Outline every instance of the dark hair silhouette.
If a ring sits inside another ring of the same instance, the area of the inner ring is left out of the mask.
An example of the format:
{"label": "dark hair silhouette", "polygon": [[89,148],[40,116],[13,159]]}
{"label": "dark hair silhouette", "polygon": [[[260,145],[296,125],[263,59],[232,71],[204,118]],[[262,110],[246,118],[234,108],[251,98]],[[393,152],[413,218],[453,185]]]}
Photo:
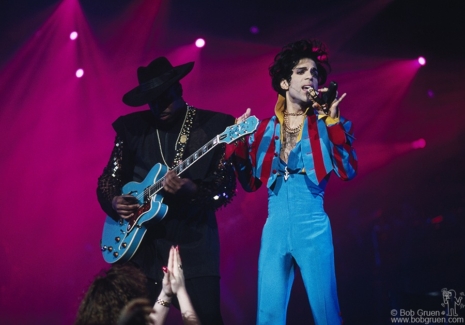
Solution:
{"label": "dark hair silhouette", "polygon": [[122,310],[127,303],[133,299],[138,298],[148,298],[146,286],[146,277],[138,268],[130,264],[114,265],[109,269],[101,271],[100,274],[95,277],[80,304],[76,320],[74,325],[115,325]]}
{"label": "dark hair silhouette", "polygon": [[284,96],[286,91],[282,89],[280,84],[283,79],[290,82],[293,68],[297,65],[300,60],[304,58],[308,58],[312,60],[316,63],[318,72],[318,81],[321,86],[326,82],[326,80],[328,73],[331,69],[328,59],[329,55],[328,50],[325,44],[318,40],[313,39],[311,40],[302,40],[291,43],[283,47],[281,51],[275,56],[274,61],[269,68],[269,73],[272,79],[272,86],[275,91]]}

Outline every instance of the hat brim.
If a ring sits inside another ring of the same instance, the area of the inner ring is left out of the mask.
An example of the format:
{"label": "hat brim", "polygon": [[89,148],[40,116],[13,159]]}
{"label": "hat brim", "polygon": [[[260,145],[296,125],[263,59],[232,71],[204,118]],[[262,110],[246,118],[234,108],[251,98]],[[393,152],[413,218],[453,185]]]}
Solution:
{"label": "hat brim", "polygon": [[175,73],[174,76],[159,86],[154,88],[147,91],[143,91],[139,85],[128,92],[123,96],[122,101],[129,106],[136,107],[144,105],[154,100],[159,96],[172,85],[187,75],[193,68],[195,62],[190,62],[172,68]]}

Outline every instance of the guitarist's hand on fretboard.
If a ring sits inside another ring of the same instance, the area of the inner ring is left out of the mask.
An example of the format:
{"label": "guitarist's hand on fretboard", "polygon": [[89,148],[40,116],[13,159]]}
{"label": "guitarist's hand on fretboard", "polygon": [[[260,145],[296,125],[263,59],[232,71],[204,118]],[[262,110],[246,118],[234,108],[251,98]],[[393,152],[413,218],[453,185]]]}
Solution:
{"label": "guitarist's hand on fretboard", "polygon": [[130,195],[120,195],[122,196],[117,196],[113,198],[112,202],[112,206],[115,211],[117,212],[120,217],[125,219],[130,218],[135,214],[140,206],[138,201],[134,196]]}
{"label": "guitarist's hand on fretboard", "polygon": [[167,172],[163,181],[163,189],[167,192],[173,194],[177,194],[190,195],[194,194],[197,190],[197,185],[189,179],[185,178],[180,178],[173,169]]}

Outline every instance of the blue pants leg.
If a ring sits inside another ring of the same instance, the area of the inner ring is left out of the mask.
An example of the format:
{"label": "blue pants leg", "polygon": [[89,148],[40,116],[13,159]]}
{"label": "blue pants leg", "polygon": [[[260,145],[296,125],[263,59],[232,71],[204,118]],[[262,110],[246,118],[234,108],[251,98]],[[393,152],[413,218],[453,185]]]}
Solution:
{"label": "blue pants leg", "polygon": [[258,305],[257,324],[286,324],[286,314],[292,286],[294,278],[294,264],[292,256],[289,252],[286,238],[269,235],[273,233],[280,227],[268,219],[263,230],[259,260],[258,285]]}
{"label": "blue pants leg", "polygon": [[337,295],[335,276],[332,238],[329,220],[323,208],[323,199],[322,194],[312,194],[309,188],[308,180],[304,175],[294,174],[284,183],[281,178],[273,192],[269,190],[269,215],[263,230],[259,262],[258,297],[258,303],[257,324],[271,324],[282,325],[286,323],[286,313],[292,285],[294,278],[294,266],[299,265],[316,325],[341,325]]}

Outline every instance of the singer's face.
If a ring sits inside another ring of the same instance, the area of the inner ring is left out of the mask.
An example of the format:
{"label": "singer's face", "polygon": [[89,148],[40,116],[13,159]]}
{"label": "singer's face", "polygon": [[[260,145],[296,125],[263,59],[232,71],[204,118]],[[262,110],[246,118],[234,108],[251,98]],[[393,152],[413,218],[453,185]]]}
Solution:
{"label": "singer's face", "polygon": [[[308,106],[309,100],[307,94],[310,87],[318,91],[318,74],[317,67],[314,61],[308,58],[302,58],[298,63],[292,70],[292,73],[290,82],[288,85],[288,90],[286,94],[287,99],[292,103],[298,104],[302,107]],[[285,80],[283,89],[286,89],[287,82]]]}

